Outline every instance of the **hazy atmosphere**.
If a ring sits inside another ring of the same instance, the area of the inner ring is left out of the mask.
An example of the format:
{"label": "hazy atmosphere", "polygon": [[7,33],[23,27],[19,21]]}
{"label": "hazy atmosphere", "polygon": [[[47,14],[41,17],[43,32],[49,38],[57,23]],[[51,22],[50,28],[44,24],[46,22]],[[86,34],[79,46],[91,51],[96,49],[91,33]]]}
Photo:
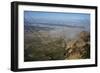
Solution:
{"label": "hazy atmosphere", "polygon": [[38,61],[55,60],[65,60],[85,59],[90,58],[90,14],[80,13],[71,13],[53,12],[48,12],[30,11],[24,11],[24,61]]}

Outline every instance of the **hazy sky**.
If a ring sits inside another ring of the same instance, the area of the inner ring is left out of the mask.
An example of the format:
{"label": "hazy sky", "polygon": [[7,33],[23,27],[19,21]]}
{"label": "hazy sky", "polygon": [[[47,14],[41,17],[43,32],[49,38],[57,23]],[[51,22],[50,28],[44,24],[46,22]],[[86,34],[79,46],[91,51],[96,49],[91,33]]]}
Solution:
{"label": "hazy sky", "polygon": [[63,25],[61,24],[68,25],[73,25],[76,26],[74,25],[79,26],[77,25],[82,26],[88,27],[87,30],[90,26],[90,14],[80,13],[70,13],[56,12],[46,12],[32,11],[24,11],[24,18],[25,22],[30,23],[34,23],[32,24],[37,23],[51,23],[52,26],[52,24]]}

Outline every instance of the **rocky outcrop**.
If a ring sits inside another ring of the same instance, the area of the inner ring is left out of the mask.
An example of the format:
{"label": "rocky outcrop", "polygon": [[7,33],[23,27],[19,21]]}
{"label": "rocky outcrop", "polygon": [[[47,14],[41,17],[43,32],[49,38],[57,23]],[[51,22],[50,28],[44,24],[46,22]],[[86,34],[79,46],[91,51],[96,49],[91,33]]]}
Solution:
{"label": "rocky outcrop", "polygon": [[90,58],[90,36],[89,32],[83,31],[82,32],[81,31],[77,37],[79,37],[77,39],[73,39],[68,42],[66,48],[65,47],[66,51],[66,55],[65,53],[66,59],[81,59]]}

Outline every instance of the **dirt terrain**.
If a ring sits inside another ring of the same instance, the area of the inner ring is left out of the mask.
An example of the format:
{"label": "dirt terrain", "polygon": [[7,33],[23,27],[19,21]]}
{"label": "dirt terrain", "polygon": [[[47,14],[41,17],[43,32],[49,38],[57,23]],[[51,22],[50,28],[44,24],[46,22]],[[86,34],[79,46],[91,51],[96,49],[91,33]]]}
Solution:
{"label": "dirt terrain", "polygon": [[[59,31],[61,33],[57,33],[58,31],[56,33],[55,30],[52,34],[48,29],[39,28],[40,29],[43,31],[39,31],[37,27],[37,29],[36,30],[32,30],[35,28],[31,28],[30,31],[26,30],[25,29],[24,36],[24,61],[40,61],[55,60],[62,60],[77,59],[85,59],[90,58],[90,36],[89,32],[85,31],[81,31],[79,32],[78,30],[77,34],[72,37],[69,39],[68,37],[69,35],[65,35],[65,33],[67,34],[67,32],[65,31],[61,32]],[[72,36],[72,34],[73,33],[69,32],[71,35]]]}

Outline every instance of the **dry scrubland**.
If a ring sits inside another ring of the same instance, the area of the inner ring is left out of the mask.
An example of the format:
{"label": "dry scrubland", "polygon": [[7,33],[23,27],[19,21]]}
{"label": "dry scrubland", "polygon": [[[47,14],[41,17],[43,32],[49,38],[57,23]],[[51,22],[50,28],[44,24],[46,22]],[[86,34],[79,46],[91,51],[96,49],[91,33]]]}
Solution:
{"label": "dry scrubland", "polygon": [[68,39],[66,40],[67,39],[63,36],[55,37],[51,37],[48,32],[44,31],[37,31],[33,30],[35,31],[31,30],[33,31],[25,31],[24,34],[24,49],[25,47],[24,52],[24,61],[40,61],[55,60],[63,60],[78,59],[85,59],[90,58],[90,33],[86,31],[80,31],[75,37],[75,38]]}

